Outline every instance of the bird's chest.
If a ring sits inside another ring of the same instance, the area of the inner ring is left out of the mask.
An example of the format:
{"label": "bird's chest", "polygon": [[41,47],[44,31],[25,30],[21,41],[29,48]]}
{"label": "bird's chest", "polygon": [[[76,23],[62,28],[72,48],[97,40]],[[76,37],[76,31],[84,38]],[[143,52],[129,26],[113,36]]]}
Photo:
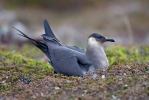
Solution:
{"label": "bird's chest", "polygon": [[103,49],[104,48],[93,48],[95,49],[90,49],[87,53],[88,58],[91,60],[96,69],[107,69],[107,68],[109,65],[109,63],[105,53]]}

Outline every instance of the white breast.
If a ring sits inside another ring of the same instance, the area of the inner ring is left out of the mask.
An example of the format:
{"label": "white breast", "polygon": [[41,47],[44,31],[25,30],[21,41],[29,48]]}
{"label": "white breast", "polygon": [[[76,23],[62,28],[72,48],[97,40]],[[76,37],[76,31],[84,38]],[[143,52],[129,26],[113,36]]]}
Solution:
{"label": "white breast", "polygon": [[94,65],[96,69],[101,69],[106,70],[109,65],[108,60],[105,53],[101,43],[94,38],[92,37],[91,36],[88,40],[87,55],[90,60],[91,60]]}

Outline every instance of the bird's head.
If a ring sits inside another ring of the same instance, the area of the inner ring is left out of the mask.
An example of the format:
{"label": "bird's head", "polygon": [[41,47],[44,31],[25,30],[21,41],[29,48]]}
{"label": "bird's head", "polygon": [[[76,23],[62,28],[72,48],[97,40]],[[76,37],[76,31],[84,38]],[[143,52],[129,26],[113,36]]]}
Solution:
{"label": "bird's head", "polygon": [[91,44],[99,44],[97,43],[103,44],[105,42],[115,42],[114,39],[109,39],[97,33],[94,33],[90,35],[88,39],[88,43]]}

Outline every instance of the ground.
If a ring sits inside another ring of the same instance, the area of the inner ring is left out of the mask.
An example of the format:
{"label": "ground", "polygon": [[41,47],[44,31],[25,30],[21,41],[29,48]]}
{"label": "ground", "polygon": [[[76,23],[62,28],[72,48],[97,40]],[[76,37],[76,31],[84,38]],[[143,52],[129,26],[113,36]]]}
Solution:
{"label": "ground", "polygon": [[[44,56],[41,51],[31,45],[26,45],[19,48],[14,46],[9,48],[1,47],[0,58],[0,95],[0,99],[13,99],[17,100],[34,99],[42,100],[47,99],[55,100],[53,99],[64,100],[85,100],[92,99],[97,100],[101,99],[105,100],[109,99],[110,100],[120,100],[120,99],[124,100],[129,99],[138,100],[145,99],[145,100],[149,99],[149,47],[145,46],[139,47],[134,47],[128,48],[120,46],[115,46],[109,47],[105,49],[110,63],[111,64],[106,72],[96,72],[100,75],[95,79],[88,77],[75,77],[73,76],[69,77],[62,75],[54,74],[52,68],[45,59],[41,58]],[[25,52],[29,48],[31,48],[29,52]],[[32,53],[36,51],[38,53]],[[36,59],[40,58],[40,60]]]}

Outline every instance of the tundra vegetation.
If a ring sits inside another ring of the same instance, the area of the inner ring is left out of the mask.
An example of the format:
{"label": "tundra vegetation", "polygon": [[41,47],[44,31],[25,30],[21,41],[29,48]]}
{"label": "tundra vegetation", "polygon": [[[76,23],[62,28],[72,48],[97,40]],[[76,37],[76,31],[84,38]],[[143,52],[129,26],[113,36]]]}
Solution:
{"label": "tundra vegetation", "polygon": [[47,59],[46,61],[42,52],[32,45],[25,45],[20,48],[16,46],[5,47],[1,46],[0,51],[0,99],[18,99],[16,100],[25,99],[54,99],[61,99],[66,100],[71,99],[81,100],[88,99],[114,99],[112,100],[121,99],[139,99],[137,100],[145,99],[147,100],[149,97],[149,47],[147,46],[134,47],[114,46],[109,47],[105,48],[105,49],[110,65],[107,72],[97,72],[99,76],[95,79],[88,77],[73,77],[75,76],[68,77],[63,75],[55,74],[53,72],[53,68],[49,65]]}

